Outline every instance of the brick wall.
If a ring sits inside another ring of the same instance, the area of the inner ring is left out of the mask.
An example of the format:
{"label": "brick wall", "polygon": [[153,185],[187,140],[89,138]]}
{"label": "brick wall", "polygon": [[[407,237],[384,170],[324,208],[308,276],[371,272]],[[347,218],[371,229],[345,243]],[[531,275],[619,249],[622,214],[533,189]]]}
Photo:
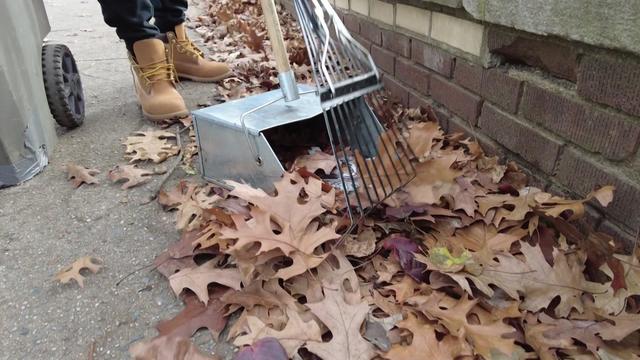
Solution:
{"label": "brick wall", "polygon": [[638,152],[640,141],[640,57],[555,38],[547,38],[475,21],[459,9],[454,10],[441,6],[429,6],[429,1],[416,2],[422,7],[376,0],[335,0],[336,7],[346,26],[356,39],[370,51],[382,75],[385,88],[397,101],[412,107],[428,104],[435,108],[442,126],[448,132],[463,132],[476,138],[488,152],[518,162],[530,176],[532,184],[552,192],[582,197],[599,185],[612,184],[617,188],[615,199],[606,210],[593,205],[590,209],[590,219],[600,229],[631,241],[640,226],[640,156]]}

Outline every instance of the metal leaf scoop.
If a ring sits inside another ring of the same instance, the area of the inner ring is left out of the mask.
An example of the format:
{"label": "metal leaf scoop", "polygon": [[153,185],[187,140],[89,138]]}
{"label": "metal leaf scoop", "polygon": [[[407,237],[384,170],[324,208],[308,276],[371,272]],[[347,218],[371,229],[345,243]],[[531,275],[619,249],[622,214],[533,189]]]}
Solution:
{"label": "metal leaf scoop", "polygon": [[385,129],[365,100],[366,96],[376,108],[380,108],[378,96],[374,93],[382,88],[379,74],[371,56],[366,49],[353,38],[327,0],[293,0],[303,32],[313,70],[316,84],[330,141],[338,166],[340,178],[347,197],[350,218],[353,225],[355,216],[364,216],[367,211],[383,201],[415,177],[415,169],[410,161],[412,154],[403,137],[404,132],[401,123],[389,123]]}

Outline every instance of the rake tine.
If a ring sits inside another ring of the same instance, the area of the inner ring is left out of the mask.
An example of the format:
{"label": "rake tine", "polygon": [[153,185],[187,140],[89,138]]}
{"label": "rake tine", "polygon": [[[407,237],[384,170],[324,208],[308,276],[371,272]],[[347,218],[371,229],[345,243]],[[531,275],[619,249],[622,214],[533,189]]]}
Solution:
{"label": "rake tine", "polygon": [[[337,134],[338,141],[341,149],[343,153],[344,160],[348,170],[350,179],[354,189],[356,182],[354,178],[346,149],[346,148],[343,144],[343,139],[338,122],[337,122],[334,109],[332,107],[331,112],[331,117],[334,123]],[[338,160],[338,169],[341,177],[343,181],[343,189],[344,187],[346,197],[348,198],[347,188],[344,182],[344,177],[342,169]],[[359,196],[357,191],[355,191],[358,204],[359,208],[363,208],[362,203]],[[332,146],[334,151],[334,156],[338,157],[335,147],[332,142]]]}
{"label": "rake tine", "polygon": [[[360,143],[357,130],[355,132],[352,127],[353,125],[350,121],[346,121],[352,132],[357,144],[356,146],[360,151],[367,173],[367,174],[371,180],[376,197],[376,200],[379,202],[381,198],[377,188],[369,167],[363,153],[361,144]],[[345,113],[350,114],[352,119],[358,117],[352,113],[350,113],[348,104],[351,102],[346,102],[348,103],[337,107],[344,109]],[[366,183],[364,176],[360,176],[361,179],[369,197],[370,203],[372,204],[374,203],[369,195],[369,187]],[[358,168],[360,169],[359,160],[358,162],[356,158],[356,164],[358,164]],[[360,170],[359,170],[361,174],[365,175]],[[377,171],[376,167],[373,168]]]}

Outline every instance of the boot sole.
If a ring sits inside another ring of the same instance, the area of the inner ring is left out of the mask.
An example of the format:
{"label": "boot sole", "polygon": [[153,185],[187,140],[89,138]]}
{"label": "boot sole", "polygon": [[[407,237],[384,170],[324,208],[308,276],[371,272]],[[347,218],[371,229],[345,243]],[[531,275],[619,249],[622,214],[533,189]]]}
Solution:
{"label": "boot sole", "polygon": [[232,71],[227,72],[227,73],[211,78],[193,76],[191,75],[178,73],[178,77],[182,79],[185,79],[197,82],[202,82],[207,83],[216,82],[224,79],[228,77],[232,74]]}
{"label": "boot sole", "polygon": [[190,114],[188,110],[184,111],[181,111],[173,113],[154,115],[146,113],[144,110],[142,112],[144,117],[148,120],[155,121],[178,118],[184,118],[188,116]]}

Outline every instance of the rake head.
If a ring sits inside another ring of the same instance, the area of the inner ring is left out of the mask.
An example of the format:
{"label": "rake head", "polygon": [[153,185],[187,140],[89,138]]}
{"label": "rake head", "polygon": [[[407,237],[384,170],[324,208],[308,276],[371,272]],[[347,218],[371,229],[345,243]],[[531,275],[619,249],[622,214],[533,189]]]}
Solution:
{"label": "rake head", "polygon": [[327,131],[338,166],[341,185],[345,192],[352,224],[356,222],[356,217],[361,217],[415,177],[415,170],[411,161],[413,155],[404,138],[404,124],[389,121],[383,126],[369,104],[381,109],[377,92],[382,89],[379,73],[369,52],[351,36],[327,0],[293,0],[305,39],[324,116]]}

